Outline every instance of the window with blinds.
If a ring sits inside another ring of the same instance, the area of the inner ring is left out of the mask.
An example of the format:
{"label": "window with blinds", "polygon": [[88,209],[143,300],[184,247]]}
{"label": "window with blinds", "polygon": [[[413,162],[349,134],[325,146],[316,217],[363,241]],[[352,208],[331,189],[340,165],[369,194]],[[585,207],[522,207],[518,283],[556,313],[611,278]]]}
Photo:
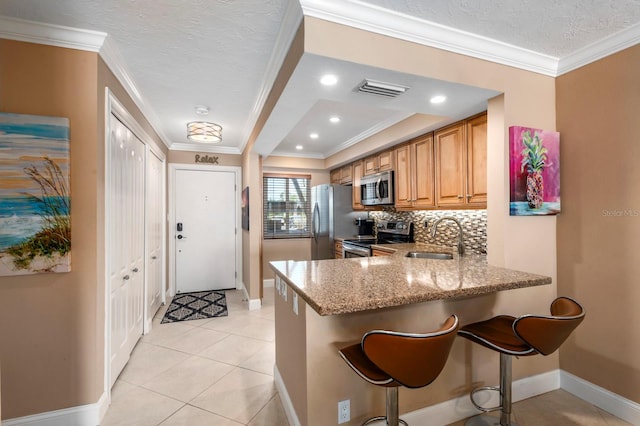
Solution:
{"label": "window with blinds", "polygon": [[297,175],[263,174],[263,227],[265,239],[282,238],[301,238],[310,237],[311,227],[311,192],[309,175]]}

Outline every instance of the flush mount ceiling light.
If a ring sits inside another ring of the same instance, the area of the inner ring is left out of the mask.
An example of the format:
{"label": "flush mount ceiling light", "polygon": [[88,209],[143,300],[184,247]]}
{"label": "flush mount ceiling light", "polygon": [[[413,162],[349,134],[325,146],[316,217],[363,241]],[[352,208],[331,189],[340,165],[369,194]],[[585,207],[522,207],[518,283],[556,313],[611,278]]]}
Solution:
{"label": "flush mount ceiling light", "polygon": [[336,116],[331,116],[333,117],[330,117],[329,121],[332,123],[339,123],[341,121],[340,117]]}
{"label": "flush mount ceiling light", "polygon": [[431,98],[430,101],[433,104],[437,104],[442,103],[446,100],[446,96],[442,95],[436,95]]}
{"label": "flush mount ceiling light", "polygon": [[302,150],[303,148],[303,146],[301,145],[297,145],[296,148],[298,150]]}
{"label": "flush mount ceiling light", "polygon": [[312,139],[318,139],[319,137],[318,133],[312,133],[308,136]]}
{"label": "flush mount ceiling light", "polygon": [[336,84],[338,80],[336,76],[334,75],[329,74],[322,76],[320,80],[321,84],[322,84],[326,86],[331,86]]}
{"label": "flush mount ceiling light", "polygon": [[216,143],[222,140],[221,134],[222,128],[220,125],[209,122],[199,121],[195,121],[187,123],[187,136],[189,140],[195,142]]}

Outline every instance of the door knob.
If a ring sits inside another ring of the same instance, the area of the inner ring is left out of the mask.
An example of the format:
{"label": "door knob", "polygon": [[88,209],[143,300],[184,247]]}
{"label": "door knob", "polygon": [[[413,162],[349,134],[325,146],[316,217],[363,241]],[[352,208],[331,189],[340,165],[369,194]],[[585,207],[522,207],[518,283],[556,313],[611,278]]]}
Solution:
{"label": "door knob", "polygon": [[181,239],[186,238],[184,236],[179,234],[177,237],[177,239]]}

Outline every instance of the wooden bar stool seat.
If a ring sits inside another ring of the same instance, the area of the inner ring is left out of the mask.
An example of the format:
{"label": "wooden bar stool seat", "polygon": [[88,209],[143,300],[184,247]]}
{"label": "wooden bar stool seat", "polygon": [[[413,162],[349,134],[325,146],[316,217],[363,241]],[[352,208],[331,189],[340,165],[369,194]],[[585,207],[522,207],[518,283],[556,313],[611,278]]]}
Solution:
{"label": "wooden bar stool seat", "polygon": [[[549,355],[557,350],[579,324],[584,320],[585,312],[581,305],[571,298],[565,297],[558,297],[552,303],[550,309],[551,315],[546,316],[536,315],[525,315],[518,317],[502,315],[487,320],[466,325],[459,330],[459,335],[485,347],[500,353],[500,387],[493,387],[485,386],[476,388],[470,393],[471,400],[475,407],[485,412],[501,409],[500,421],[492,417],[480,416],[473,417],[464,424],[468,426],[486,425],[517,426],[511,420],[511,366],[512,356]],[[475,393],[484,390],[494,390],[500,393],[501,402],[499,406],[488,408],[480,406],[474,398]]]}
{"label": "wooden bar stool seat", "polygon": [[399,418],[398,405],[398,387],[403,386],[410,388],[420,388],[428,385],[436,379],[445,365],[459,326],[458,318],[452,314],[438,330],[423,334],[402,333],[393,331],[377,330],[367,332],[363,337],[361,342],[341,349],[339,353],[348,365],[363,379],[372,384],[386,388],[386,415],[372,418],[365,421],[363,425],[376,421],[385,420],[387,425],[396,426],[400,423],[408,424]]}

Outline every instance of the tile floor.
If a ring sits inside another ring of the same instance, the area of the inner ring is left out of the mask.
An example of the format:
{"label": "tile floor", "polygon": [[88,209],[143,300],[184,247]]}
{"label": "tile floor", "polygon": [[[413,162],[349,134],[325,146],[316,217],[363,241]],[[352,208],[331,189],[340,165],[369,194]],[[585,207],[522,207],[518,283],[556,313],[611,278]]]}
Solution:
{"label": "tile floor", "polygon": [[[166,305],[156,314],[152,331],[139,341],[129,361],[112,390],[112,402],[103,421],[102,426],[179,426],[213,425],[218,426],[289,426],[274,384],[273,369],[275,356],[273,290],[266,289],[262,310],[248,312],[240,291],[227,291],[228,317],[164,324],[160,324]],[[558,390],[514,404],[512,420],[523,426],[620,426],[629,424],[585,402],[562,390]],[[449,426],[463,426],[463,420]]]}
{"label": "tile floor", "polygon": [[273,379],[273,369],[275,361],[275,342],[273,291],[267,289],[261,310],[248,312],[241,291],[227,291],[226,295],[229,313],[227,317],[163,324],[159,324],[168,304],[160,309],[154,320],[152,331],[141,338],[133,352],[130,360],[112,389],[112,402],[103,421],[102,426],[131,426],[135,425],[192,426],[206,425],[227,426],[279,426],[288,425]]}

